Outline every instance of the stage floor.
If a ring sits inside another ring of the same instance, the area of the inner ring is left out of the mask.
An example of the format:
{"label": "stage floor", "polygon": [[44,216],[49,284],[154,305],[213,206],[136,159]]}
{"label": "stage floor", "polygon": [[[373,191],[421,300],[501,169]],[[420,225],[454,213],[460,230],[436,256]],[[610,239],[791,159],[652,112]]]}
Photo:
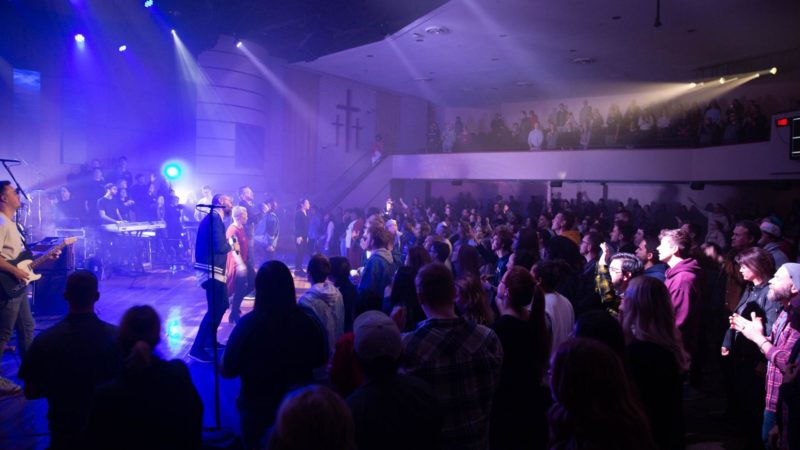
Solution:
{"label": "stage floor", "polygon": [[[205,292],[197,286],[193,271],[173,272],[169,270],[155,270],[130,276],[115,275],[100,282],[100,299],[96,305],[96,312],[101,319],[110,323],[117,324],[126,310],[135,305],[152,305],[162,318],[162,342],[157,349],[165,359],[182,359],[189,366],[191,375],[204,404],[204,426],[215,426],[213,365],[198,363],[185,356],[196,335],[198,326],[206,310]],[[21,395],[0,399],[0,449],[45,449],[49,441],[46,416],[47,410],[47,400],[28,401]],[[220,379],[220,414],[222,426],[239,433],[239,418],[235,403],[239,390],[239,379]],[[16,352],[5,352],[0,363],[0,374],[17,382],[16,376],[20,361]],[[227,321],[228,315],[227,311],[218,332],[218,340],[224,344],[235,326]],[[59,316],[36,316],[36,334],[59,320]],[[305,279],[296,279],[297,295],[301,295],[309,286]],[[242,314],[249,312],[253,305],[252,299],[246,299],[242,306]]]}

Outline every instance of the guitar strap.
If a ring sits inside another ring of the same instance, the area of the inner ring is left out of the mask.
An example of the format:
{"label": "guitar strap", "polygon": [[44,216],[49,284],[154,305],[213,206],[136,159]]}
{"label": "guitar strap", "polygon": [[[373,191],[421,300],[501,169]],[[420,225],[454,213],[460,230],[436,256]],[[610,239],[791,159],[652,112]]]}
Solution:
{"label": "guitar strap", "polygon": [[17,228],[21,238],[24,248],[30,252],[31,250],[26,240],[25,236],[24,229],[19,222],[15,222]]}

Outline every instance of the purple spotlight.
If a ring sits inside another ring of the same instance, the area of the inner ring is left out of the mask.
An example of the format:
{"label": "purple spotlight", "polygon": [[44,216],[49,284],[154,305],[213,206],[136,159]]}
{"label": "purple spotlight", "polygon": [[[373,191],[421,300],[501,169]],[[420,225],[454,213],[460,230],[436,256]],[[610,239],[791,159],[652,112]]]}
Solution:
{"label": "purple spotlight", "polygon": [[74,38],[77,43],[81,44],[85,42],[85,37],[83,34],[77,33],[79,34],[75,34]]}
{"label": "purple spotlight", "polygon": [[127,50],[127,46],[124,44],[120,46],[119,45],[118,51],[121,52],[125,52]]}
{"label": "purple spotlight", "polygon": [[154,0],[148,0],[144,1],[144,6],[145,8],[149,8],[153,6],[154,4]]}

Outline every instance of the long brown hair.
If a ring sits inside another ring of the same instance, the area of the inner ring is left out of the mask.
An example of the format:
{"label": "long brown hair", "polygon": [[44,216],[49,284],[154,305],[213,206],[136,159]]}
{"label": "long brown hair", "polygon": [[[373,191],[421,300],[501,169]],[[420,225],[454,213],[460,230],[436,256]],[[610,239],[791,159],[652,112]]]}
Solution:
{"label": "long brown hair", "polygon": [[591,448],[626,450],[651,450],[655,448],[648,421],[629,381],[621,361],[609,347],[592,339],[572,338],[560,344],[552,358],[550,384],[554,403],[548,414],[551,429],[550,449]]}
{"label": "long brown hair", "polygon": [[527,270],[521,267],[514,266],[507,271],[502,281],[508,292],[508,302],[510,307],[518,312],[527,307],[530,313],[529,321],[536,330],[536,339],[533,343],[537,362],[542,376],[549,360],[552,338],[546,324],[545,309],[545,294],[536,284],[532,274]]}
{"label": "long brown hair", "polygon": [[689,358],[683,347],[679,332],[675,323],[674,309],[667,289],[661,281],[651,277],[640,276],[632,279],[626,291],[625,296],[622,322],[623,332],[628,344],[634,341],[650,342],[659,345],[672,353],[681,372],[687,370],[689,365]]}
{"label": "long brown hair", "polygon": [[741,266],[745,266],[758,278],[764,283],[768,282],[773,276],[776,270],[774,260],[771,254],[765,250],[759,247],[752,247],[742,251],[735,257],[735,261]]}
{"label": "long brown hair", "polygon": [[463,317],[478,324],[489,325],[493,323],[495,318],[494,313],[488,303],[487,296],[479,278],[469,275],[457,279],[455,284],[457,295],[456,300],[456,304],[461,311]]}

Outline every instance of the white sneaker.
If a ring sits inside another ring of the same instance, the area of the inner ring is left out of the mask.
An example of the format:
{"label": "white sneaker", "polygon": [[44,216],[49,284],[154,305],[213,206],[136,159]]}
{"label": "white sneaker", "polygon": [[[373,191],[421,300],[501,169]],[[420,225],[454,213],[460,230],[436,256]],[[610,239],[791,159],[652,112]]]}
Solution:
{"label": "white sneaker", "polygon": [[7,378],[0,377],[0,397],[11,396],[19,394],[22,390],[20,386],[10,380],[6,379]]}

